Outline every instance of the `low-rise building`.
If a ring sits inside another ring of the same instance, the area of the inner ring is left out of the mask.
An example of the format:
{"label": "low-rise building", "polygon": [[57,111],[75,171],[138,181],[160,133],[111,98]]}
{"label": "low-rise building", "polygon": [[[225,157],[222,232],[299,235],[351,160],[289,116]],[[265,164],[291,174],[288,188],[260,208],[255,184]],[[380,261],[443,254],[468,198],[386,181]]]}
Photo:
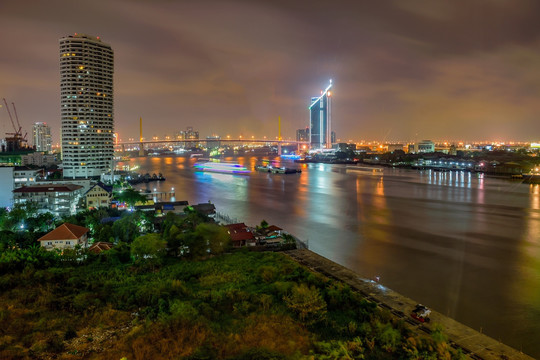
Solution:
{"label": "low-rise building", "polygon": [[225,227],[228,231],[231,237],[231,243],[233,247],[254,246],[258,243],[255,236],[249,227],[244,223],[237,223],[233,224],[225,225]]}
{"label": "low-rise building", "polygon": [[396,151],[396,150],[400,150],[403,151],[404,149],[404,145],[402,144],[387,144],[387,151],[392,153]]}
{"label": "low-rise building", "polygon": [[114,246],[114,244],[110,242],[97,242],[88,248],[88,251],[94,253],[94,254],[98,254],[104,251],[106,251],[112,249]]}
{"label": "low-rise building", "polygon": [[57,186],[71,184],[82,186],[82,194],[83,194],[88,191],[95,182],[90,179],[50,179],[46,180],[38,180],[36,184],[37,185],[44,185],[48,184]]}
{"label": "low-rise building", "polygon": [[104,185],[103,183],[97,183],[90,188],[84,195],[86,207],[88,209],[96,209],[102,207],[108,208],[110,206],[112,197],[112,187]]}
{"label": "low-rise building", "polygon": [[422,140],[422,141],[418,143],[417,153],[430,153],[435,152],[435,145],[433,141],[429,140]]}
{"label": "low-rise building", "polygon": [[26,166],[16,166],[13,171],[13,175],[15,188],[18,188],[24,186],[30,186],[35,185],[39,176],[41,169],[32,169]]}
{"label": "low-rise building", "polygon": [[207,216],[211,218],[215,218],[216,212],[216,210],[215,205],[209,202],[210,203],[200,203],[196,205],[192,205],[193,210]]}
{"label": "low-rise building", "polygon": [[13,206],[13,191],[15,186],[14,183],[14,177],[13,173],[14,171],[14,167],[8,166],[0,166],[0,207],[4,208]]}
{"label": "low-rise building", "polygon": [[21,155],[21,166],[33,165],[41,167],[47,167],[58,164],[57,158],[55,154],[45,154],[42,152],[36,152],[28,154],[24,155]]}
{"label": "low-rise building", "polygon": [[134,209],[149,212],[153,211],[156,217],[160,217],[165,216],[168,212],[172,212],[176,214],[183,214],[184,208],[190,204],[186,201],[182,201],[160,202],[155,202],[152,200],[147,200],[144,204],[140,203],[135,204]]}
{"label": "low-rise building", "polygon": [[58,250],[71,249],[78,245],[85,248],[87,245],[87,236],[89,229],[84,227],[68,223],[65,223],[38,239],[42,247],[43,247],[47,250],[51,250],[58,249]]}
{"label": "low-rise building", "polygon": [[34,202],[38,207],[38,211],[43,212],[50,212],[57,216],[71,215],[75,214],[77,205],[82,194],[83,187],[79,185],[69,184],[58,185],[50,184],[43,184],[45,185],[24,186],[13,190],[13,200],[15,204],[19,203]]}

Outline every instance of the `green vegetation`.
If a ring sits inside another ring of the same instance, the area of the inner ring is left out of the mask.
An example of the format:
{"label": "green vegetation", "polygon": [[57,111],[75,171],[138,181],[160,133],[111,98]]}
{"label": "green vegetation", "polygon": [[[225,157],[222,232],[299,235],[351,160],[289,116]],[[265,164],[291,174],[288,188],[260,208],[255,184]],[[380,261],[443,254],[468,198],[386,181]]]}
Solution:
{"label": "green vegetation", "polygon": [[[109,238],[117,244],[113,249],[96,255],[81,249],[48,252],[35,245],[25,246],[0,239],[0,315],[0,358],[13,359],[51,358],[64,359],[255,359],[461,359],[461,354],[450,347],[439,328],[430,336],[419,337],[386,311],[367,301],[347,286],[311,272],[280,253],[239,251],[229,253],[229,233],[200,214],[186,209],[185,217],[169,213],[163,219],[159,232],[151,232],[152,220],[140,213],[126,213],[111,224],[101,222],[112,213],[102,210],[89,211],[71,218],[72,222],[92,228],[95,236]],[[3,216],[8,220],[17,214]]]}
{"label": "green vegetation", "polygon": [[[35,204],[29,202],[22,204],[17,204],[9,211],[0,207],[0,250],[14,246],[24,249],[40,244],[36,241],[48,232],[65,222],[86,227],[90,229],[89,237],[95,241],[122,242],[132,243],[138,236],[154,231],[151,215],[140,211],[133,212],[110,209],[85,210],[74,215],[56,219],[51,213],[38,213]],[[114,221],[102,222],[107,218],[114,218]]]}
{"label": "green vegetation", "polygon": [[138,203],[143,204],[147,202],[148,201],[145,195],[144,195],[132,188],[128,188],[126,189],[121,190],[118,192],[114,192],[114,198],[119,201],[121,202],[125,202],[128,206],[133,207]]}

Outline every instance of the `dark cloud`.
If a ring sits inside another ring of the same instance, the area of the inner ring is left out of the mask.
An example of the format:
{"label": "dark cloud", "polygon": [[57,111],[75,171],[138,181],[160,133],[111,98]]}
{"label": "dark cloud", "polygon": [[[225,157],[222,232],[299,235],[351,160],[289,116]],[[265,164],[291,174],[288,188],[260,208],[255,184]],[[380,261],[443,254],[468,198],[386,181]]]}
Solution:
{"label": "dark cloud", "polygon": [[[115,127],[122,138],[137,137],[138,117],[143,116],[147,135],[161,135],[193,126],[203,134],[274,136],[277,132],[277,117],[282,116],[285,137],[294,137],[294,131],[307,124],[309,99],[327,84],[329,77],[334,79],[334,124],[339,137],[346,139],[379,139],[407,141],[417,138],[537,140],[540,131],[538,97],[540,89],[540,28],[538,18],[540,3],[533,0],[463,0],[439,2],[429,0],[359,1],[262,1],[104,1],[29,0],[25,1],[5,0],[0,3],[0,29],[4,35],[0,39],[0,95],[16,102],[25,128],[35,121],[50,121],[58,141],[60,124],[58,57],[58,38],[76,32],[98,35],[115,50]],[[6,123],[7,115],[0,112],[0,122]]]}

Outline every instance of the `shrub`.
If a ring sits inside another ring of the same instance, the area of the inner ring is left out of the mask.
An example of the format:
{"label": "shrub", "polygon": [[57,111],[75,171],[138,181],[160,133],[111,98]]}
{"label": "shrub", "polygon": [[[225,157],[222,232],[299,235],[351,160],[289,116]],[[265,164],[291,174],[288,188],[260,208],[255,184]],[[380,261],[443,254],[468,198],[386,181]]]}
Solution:
{"label": "shrub", "polygon": [[300,286],[294,286],[290,295],[284,297],[285,302],[290,309],[297,314],[302,321],[309,325],[317,322],[323,319],[327,311],[326,307],[326,303],[323,299],[317,288],[313,287],[309,287],[302,283]]}

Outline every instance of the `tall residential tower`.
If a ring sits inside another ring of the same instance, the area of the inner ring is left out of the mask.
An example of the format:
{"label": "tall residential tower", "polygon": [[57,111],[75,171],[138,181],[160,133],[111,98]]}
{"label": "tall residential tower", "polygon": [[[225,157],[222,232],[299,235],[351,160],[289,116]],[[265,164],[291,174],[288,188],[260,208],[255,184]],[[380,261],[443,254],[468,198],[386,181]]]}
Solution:
{"label": "tall residential tower", "polygon": [[42,122],[36,122],[33,126],[33,144],[37,152],[51,152],[52,148],[51,132],[50,128],[46,123]]}
{"label": "tall residential tower", "polygon": [[113,135],[114,131],[113,96],[113,51],[109,45],[101,41],[99,37],[95,37],[83,34],[75,34],[60,39],[61,110],[62,126],[62,159],[65,178],[80,178],[97,177],[111,168],[113,157]]}
{"label": "tall residential tower", "polygon": [[309,106],[310,114],[310,136],[311,148],[314,149],[332,148],[331,108],[331,94],[330,90],[332,86],[332,80],[329,85],[324,91],[322,91],[320,97],[311,97],[311,105]]}

